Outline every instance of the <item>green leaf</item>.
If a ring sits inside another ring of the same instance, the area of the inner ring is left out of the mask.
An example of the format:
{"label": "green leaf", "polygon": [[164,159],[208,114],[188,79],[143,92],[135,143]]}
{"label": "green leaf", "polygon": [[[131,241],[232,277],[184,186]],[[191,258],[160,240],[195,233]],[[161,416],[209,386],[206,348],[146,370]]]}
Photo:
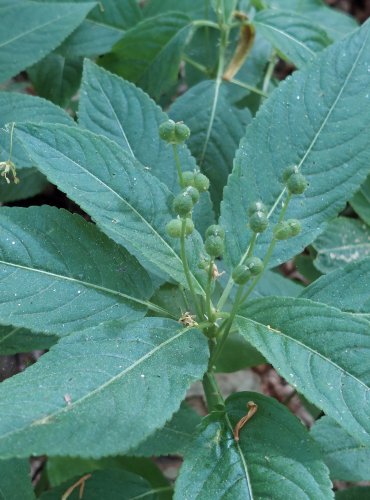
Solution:
{"label": "green leaf", "polygon": [[370,443],[370,406],[369,391],[370,381],[368,371],[364,370],[364,361],[370,348],[370,335],[369,322],[365,320],[331,307],[305,299],[271,297],[253,301],[239,313],[236,321],[240,331],[251,344],[255,346],[287,381],[310,401],[335,420],[352,435],[365,443]]}
{"label": "green leaf", "polygon": [[50,335],[44,335],[40,333],[35,333],[27,329],[10,326],[0,326],[0,355],[7,355],[26,352],[30,352],[34,350],[39,350],[48,349],[57,342],[58,337]]}
{"label": "green leaf", "polygon": [[[0,107],[1,111],[0,118],[0,127],[4,127],[7,123],[14,122],[32,121],[36,123],[59,123],[73,126],[74,122],[71,118],[65,111],[46,100],[41,98],[29,95],[12,92],[0,92]],[[13,140],[12,159],[17,167],[32,167],[33,165],[20,143],[19,143],[13,135]],[[0,128],[0,161],[5,161],[9,159],[10,141],[10,135]],[[22,189],[20,184],[17,188]]]}
{"label": "green leaf", "polygon": [[370,50],[370,22],[352,35],[328,48],[316,57],[315,61],[282,83],[265,103],[249,127],[236,154],[233,171],[228,180],[221,211],[223,224],[227,231],[226,243],[227,249],[226,259],[233,266],[238,264],[248,245],[252,233],[246,229],[248,205],[257,199],[261,199],[267,206],[271,215],[270,229],[257,239],[256,254],[263,257],[272,238],[271,226],[277,219],[286,190],[282,181],[282,173],[287,166],[297,164],[309,181],[309,187],[303,195],[293,197],[289,205],[286,217],[299,219],[303,229],[300,235],[276,246],[269,264],[272,267],[291,258],[315,239],[322,230],[322,224],[335,216],[364,180],[369,171],[370,153],[370,137],[367,131],[370,114],[370,73],[368,69],[367,55]]}
{"label": "green leaf", "polygon": [[122,38],[113,48],[110,54],[106,55],[99,61],[104,67],[137,84],[155,98],[159,98],[161,94],[170,89],[177,81],[179,66],[183,49],[192,35],[193,28],[188,17],[179,13],[173,12],[151,18],[145,19],[126,32]]}
{"label": "green leaf", "polygon": [[0,280],[2,285],[0,295],[0,323],[22,327],[53,334],[60,336],[109,320],[123,318],[128,321],[142,317],[146,313],[147,307],[146,299],[152,294],[151,282],[146,272],[132,256],[101,233],[95,225],[88,223],[81,217],[62,210],[45,206],[26,208],[0,208],[0,223],[2,235],[0,242]]}
{"label": "green leaf", "polygon": [[201,421],[200,416],[184,403],[178,412],[174,414],[169,422],[167,422],[163,428],[157,431],[130,453],[136,456],[143,456],[147,457],[165,455],[183,455],[191,442],[196,427]]}
{"label": "green leaf", "polygon": [[5,461],[0,460],[0,496],[2,500],[35,500],[35,495],[32,486],[30,474],[30,465],[28,460],[13,459]]}
{"label": "green leaf", "polygon": [[363,220],[366,224],[370,226],[370,174],[350,202],[352,207],[356,212]]}
{"label": "green leaf", "polygon": [[251,113],[246,109],[240,109],[232,105],[229,98],[230,86],[217,81],[206,80],[197,84],[176,100],[170,111],[170,116],[176,121],[184,121],[190,128],[191,134],[188,144],[192,154],[196,157],[198,165],[211,182],[210,192],[216,211],[219,211],[223,188],[231,171],[234,154],[247,125],[251,119]]}
{"label": "green leaf", "polygon": [[[155,267],[187,286],[181,260],[173,248],[174,240],[167,235],[165,229],[166,223],[172,218],[171,207],[173,197],[165,186],[143,168],[141,164],[116,144],[105,138],[80,129],[55,125],[44,127],[30,124],[17,126],[15,132],[39,169],[64,192],[90,214],[104,232],[118,243],[123,245],[132,253],[143,258]],[[196,246],[198,241],[196,236],[187,239],[193,252],[189,252],[193,259],[197,259]],[[202,288],[194,277],[194,285],[199,293],[202,293]]]}
{"label": "green leaf", "polygon": [[364,258],[370,256],[370,228],[359,220],[342,217],[338,217],[329,223],[322,234],[313,242],[313,246],[317,252],[314,262],[315,267],[323,273],[328,273],[339,268],[339,269],[352,262],[358,262]]}
{"label": "green leaf", "polygon": [[197,19],[208,18],[208,13],[210,8],[207,4],[207,2],[199,2],[199,0],[183,0],[180,2],[177,0],[151,0],[146,3],[143,12],[146,18],[152,17],[169,12],[173,11],[180,12],[187,15],[193,19]]}
{"label": "green leaf", "polygon": [[329,468],[331,477],[333,479],[348,481],[362,481],[370,479],[369,463],[370,461],[370,445],[363,444],[349,434],[333,420],[328,417],[321,417],[314,425],[311,430],[311,435],[318,444],[321,450],[323,458]]}
{"label": "green leaf", "polygon": [[309,20],[317,26],[325,30],[330,37],[334,40],[342,38],[347,34],[355,29],[358,25],[355,19],[341,11],[328,7],[323,0],[268,0],[268,4],[275,8],[287,9],[303,15]]}
{"label": "green leaf", "polygon": [[80,24],[94,5],[93,3],[85,3],[77,5],[68,4],[60,5],[31,2],[0,9],[0,17],[2,21],[2,28],[0,40],[0,81],[3,81],[15,75],[20,71],[37,62],[54,49]]}
{"label": "green leaf", "polygon": [[299,297],[313,300],[319,302],[335,307],[344,311],[370,315],[370,298],[369,293],[370,271],[370,258],[365,258],[364,260],[347,265],[328,274],[320,278],[302,291]]}
{"label": "green leaf", "polygon": [[[48,183],[46,178],[35,168],[17,168],[17,176],[20,180],[19,184],[15,184],[12,182],[8,185],[3,177],[0,180],[0,202],[5,203],[30,198],[38,194],[44,190]],[[1,141],[1,130],[0,132],[0,143]]]}
{"label": "green leaf", "polygon": [[[311,498],[327,500],[333,497],[327,468],[321,460],[318,450],[306,430],[296,417],[291,414],[288,409],[271,398],[253,392],[243,392],[232,395],[226,402],[226,413],[212,414],[204,420],[202,427],[187,453],[175,486],[175,500],[187,498],[201,498],[205,500],[271,498],[275,500],[291,498]],[[240,442],[236,443],[233,436],[233,430],[237,423],[247,412],[246,403],[253,400],[258,406],[256,414],[247,422],[240,432]]]}
{"label": "green leaf", "polygon": [[27,70],[29,76],[38,95],[45,98],[62,107],[66,106],[71,98],[79,88],[82,72],[82,58],[68,58],[56,53],[52,53],[38,63]]}
{"label": "green leaf", "polygon": [[253,20],[256,30],[262,34],[272,45],[290,61],[294,63],[298,68],[303,66],[316,57],[316,53],[320,51],[330,44],[330,40],[325,31],[302,16],[290,11],[278,10],[267,10],[257,13]]}
{"label": "green leaf", "polygon": [[348,489],[339,491],[336,492],[335,497],[336,500],[368,500],[370,495],[370,487],[353,487]]}
{"label": "green leaf", "polygon": [[8,379],[0,385],[0,400],[3,407],[0,428],[0,457],[38,455],[65,455],[98,458],[104,456],[125,453],[135,447],[157,429],[162,427],[178,408],[190,384],[201,377],[207,368],[208,356],[207,340],[197,329],[181,329],[176,321],[157,318],[149,318],[125,325],[120,321],[110,322],[64,338],[35,364],[24,372]]}
{"label": "green leaf", "polygon": [[[132,500],[143,496],[149,500],[156,500],[156,492],[146,480],[136,474],[119,469],[106,470],[93,471],[90,477],[86,479],[83,494],[86,499],[93,500],[100,500],[109,494],[109,500]],[[59,486],[41,495],[39,499],[46,500],[60,500],[71,486],[72,487],[80,478],[76,477]],[[76,487],[72,493],[67,497],[71,500],[77,500],[81,498],[79,491],[79,487]]]}

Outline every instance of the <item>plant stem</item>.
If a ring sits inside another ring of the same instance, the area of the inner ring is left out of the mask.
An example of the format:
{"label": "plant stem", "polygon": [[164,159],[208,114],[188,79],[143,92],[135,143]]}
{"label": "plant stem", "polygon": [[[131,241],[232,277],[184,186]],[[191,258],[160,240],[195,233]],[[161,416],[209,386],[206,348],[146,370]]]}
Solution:
{"label": "plant stem", "polygon": [[218,406],[224,406],[224,400],[222,396],[213,372],[211,370],[206,372],[203,378],[203,386],[206,398],[208,408],[209,412],[210,412]]}
{"label": "plant stem", "polygon": [[182,219],[181,233],[180,242],[180,255],[182,262],[186,279],[188,283],[189,289],[193,299],[199,322],[203,319],[202,311],[193,285],[191,273],[190,271],[186,254],[185,242],[186,234],[186,219]]}
{"label": "plant stem", "polygon": [[239,86],[259,95],[266,98],[268,97],[268,94],[259,89],[258,88],[245,83],[237,79],[233,78],[229,81],[229,82]]}
{"label": "plant stem", "polygon": [[209,71],[207,67],[201,64],[184,54],[182,58],[184,61],[197,69],[201,72],[207,75],[209,75]]}
{"label": "plant stem", "polygon": [[268,90],[272,76],[273,76],[274,69],[277,61],[277,57],[275,51],[273,51],[271,55],[270,61],[267,68],[264,79],[262,88],[262,92],[266,94],[268,94]]}
{"label": "plant stem", "polygon": [[194,20],[192,23],[192,25],[198,28],[199,27],[208,27],[213,28],[219,30],[220,28],[219,24],[208,20]]}
{"label": "plant stem", "polygon": [[214,259],[212,258],[209,265],[206,292],[206,311],[208,318],[209,321],[212,322],[212,317],[213,315],[211,307],[211,303],[212,283],[213,273]]}
{"label": "plant stem", "polygon": [[176,144],[172,144],[173,148],[174,158],[179,180],[180,187],[184,189],[185,185],[182,172],[180,159],[178,153],[178,145]]}

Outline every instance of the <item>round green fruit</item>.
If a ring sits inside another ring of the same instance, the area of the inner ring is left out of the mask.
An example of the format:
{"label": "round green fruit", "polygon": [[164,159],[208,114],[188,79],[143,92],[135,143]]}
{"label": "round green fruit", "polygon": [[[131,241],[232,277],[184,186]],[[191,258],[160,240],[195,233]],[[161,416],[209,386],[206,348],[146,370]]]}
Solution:
{"label": "round green fruit", "polygon": [[308,185],[306,178],[300,173],[293,173],[295,174],[291,175],[287,181],[287,187],[290,193],[293,194],[297,195],[301,194],[307,189]]}
{"label": "round green fruit", "polygon": [[179,238],[181,237],[182,223],[181,219],[172,219],[167,223],[166,227],[166,231],[169,236],[173,238]]}
{"label": "round green fruit", "polygon": [[260,211],[256,211],[250,218],[249,221],[249,225],[253,232],[257,233],[261,233],[265,231],[267,229],[268,225],[268,220],[267,216],[264,212]]}
{"label": "round green fruit", "polygon": [[300,234],[302,228],[301,225],[300,221],[296,219],[290,219],[286,221],[289,225],[291,230],[291,236],[296,236],[299,234]]}
{"label": "round green fruit", "polygon": [[185,190],[184,192],[188,194],[191,198],[194,206],[199,200],[200,194],[198,190],[194,187],[192,186],[188,186]]}
{"label": "round green fruit", "polygon": [[181,122],[177,122],[175,125],[175,137],[176,143],[181,143],[186,141],[190,136],[190,130],[188,126]]}
{"label": "round green fruit", "polygon": [[219,236],[215,236],[211,235],[206,238],[205,243],[205,250],[208,255],[215,258],[220,256],[223,254],[224,250],[224,243],[223,239]]}
{"label": "round green fruit", "polygon": [[190,186],[194,186],[194,172],[190,171],[186,171],[182,173],[183,184],[184,182],[185,187]]}
{"label": "round green fruit", "polygon": [[292,166],[288,166],[283,172],[283,181],[286,183],[291,176],[299,172],[298,166],[296,165],[290,165]]}
{"label": "round green fruit", "polygon": [[167,142],[171,143],[175,141],[175,129],[176,125],[174,121],[172,120],[166,120],[168,121],[162,123],[159,127],[159,135],[161,139]]}
{"label": "round green fruit", "polygon": [[218,236],[222,238],[224,241],[225,236],[225,232],[223,227],[215,224],[208,227],[205,233],[206,238],[210,236]]}
{"label": "round green fruit", "polygon": [[193,207],[193,200],[191,195],[185,191],[183,191],[174,198],[173,204],[173,208],[176,213],[182,217],[184,217],[188,215],[191,211]]}
{"label": "round green fruit", "polygon": [[267,208],[262,201],[258,201],[251,203],[248,208],[248,214],[250,217],[254,215],[253,214],[257,212],[261,212],[267,215],[268,211],[267,212]]}
{"label": "round green fruit", "polygon": [[274,232],[275,238],[278,240],[285,240],[291,237],[292,235],[292,231],[290,226],[288,222],[286,221],[282,221],[275,226],[273,230]]}
{"label": "round green fruit", "polygon": [[249,257],[245,262],[245,266],[249,268],[250,271],[253,276],[256,276],[262,273],[264,268],[264,265],[261,259],[257,257]]}
{"label": "round green fruit", "polygon": [[204,192],[208,190],[210,185],[210,182],[208,178],[203,174],[199,172],[194,175],[194,187],[198,189],[200,192]]}
{"label": "round green fruit", "polygon": [[235,283],[239,285],[243,285],[250,279],[252,275],[251,271],[248,266],[244,265],[239,265],[233,270],[232,274],[232,278]]}

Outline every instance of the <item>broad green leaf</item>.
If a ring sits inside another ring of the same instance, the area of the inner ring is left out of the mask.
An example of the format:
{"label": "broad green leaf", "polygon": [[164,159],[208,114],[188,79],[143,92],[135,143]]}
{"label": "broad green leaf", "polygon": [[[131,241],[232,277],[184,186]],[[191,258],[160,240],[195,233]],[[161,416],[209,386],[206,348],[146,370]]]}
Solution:
{"label": "broad green leaf", "polygon": [[[156,500],[156,492],[146,480],[136,474],[119,469],[105,469],[107,470],[93,471],[86,480],[83,492],[83,497],[89,500],[101,500],[104,498],[109,498],[109,500],[132,500],[136,498],[144,497],[149,500]],[[76,477],[59,486],[42,494],[39,498],[43,500],[60,500],[68,490],[72,486],[81,478]],[[79,491],[79,487],[76,487],[68,497],[71,500],[77,500],[82,498]]]}
{"label": "broad green leaf", "polygon": [[170,111],[170,116],[176,121],[184,121],[190,128],[191,134],[188,144],[192,153],[196,158],[201,169],[209,178],[211,182],[210,192],[216,211],[219,211],[223,188],[231,171],[234,154],[247,125],[251,119],[251,115],[248,109],[240,109],[232,105],[228,93],[231,92],[227,84],[223,84],[217,80],[215,81],[208,80],[197,84],[176,100]]}
{"label": "broad green leaf", "polygon": [[196,427],[201,421],[200,417],[187,405],[183,404],[178,412],[173,415],[170,421],[166,423],[164,427],[156,432],[142,443],[135,449],[130,452],[136,456],[143,456],[147,457],[165,455],[183,455],[191,442]]}
{"label": "broad green leaf", "polygon": [[308,18],[312,22],[322,29],[324,29],[333,40],[337,40],[344,37],[348,33],[354,30],[358,25],[355,19],[341,11],[328,7],[323,0],[268,0],[268,4],[274,8],[288,9],[296,13],[301,14]]}
{"label": "broad green leaf", "polygon": [[359,487],[354,487],[344,490],[337,491],[335,495],[335,499],[338,500],[368,500],[370,496],[370,487],[363,487],[357,486]]}
{"label": "broad green leaf", "polygon": [[205,2],[197,0],[181,0],[181,3],[177,0],[150,0],[145,6],[143,10],[144,16],[147,18],[174,11],[183,13],[194,19],[204,18],[207,19],[209,15],[210,6]]}
{"label": "broad green leaf", "polygon": [[176,321],[159,318],[149,318],[124,325],[122,321],[113,321],[64,338],[35,364],[24,372],[4,381],[0,386],[0,402],[2,416],[0,427],[0,456],[5,458],[16,455],[22,457],[30,455],[65,455],[98,458],[103,456],[127,453],[157,429],[162,427],[178,408],[190,384],[201,377],[207,368],[208,356],[207,340],[198,329],[182,329]]}
{"label": "broad green leaf", "polygon": [[335,270],[320,278],[302,291],[299,297],[313,300],[319,302],[335,307],[344,311],[370,315],[370,297],[369,293],[370,273],[370,258],[365,258],[364,260],[347,265],[340,269]]}
{"label": "broad green leaf", "polygon": [[366,224],[370,226],[370,174],[350,202],[353,208]]}
{"label": "broad green leaf", "polygon": [[52,487],[57,486],[76,476],[81,476],[92,471],[110,469],[119,469],[139,475],[150,483],[154,487],[159,487],[168,486],[168,482],[151,459],[127,456],[116,456],[114,457],[108,457],[97,459],[75,457],[49,457],[46,464],[47,474],[49,482]]}
{"label": "broad green leaf", "polygon": [[[14,122],[32,121],[36,123],[59,123],[73,126],[73,120],[65,111],[46,100],[41,98],[29,95],[12,92],[0,92],[0,107],[1,111],[0,118],[0,127],[3,128],[7,123]],[[13,135],[12,159],[17,167],[31,167],[33,164],[29,159],[22,147]],[[0,128],[0,160],[5,161],[9,159],[10,143],[10,135]],[[22,189],[20,184],[15,188]],[[8,187],[13,190],[13,185]],[[9,200],[0,200],[4,202]]]}
{"label": "broad green leaf", "polygon": [[150,18],[145,19],[126,32],[119,42],[114,46],[110,54],[103,57],[100,62],[104,67],[137,84],[155,98],[159,98],[161,94],[170,89],[173,84],[177,81],[179,66],[183,50],[192,35],[193,28],[188,17],[179,13],[174,12]]}
{"label": "broad green leaf", "polygon": [[71,98],[79,88],[82,72],[82,58],[68,58],[56,53],[52,53],[47,56],[41,61],[27,70],[29,76],[38,95],[45,98],[62,107],[66,106]]}
{"label": "broad green leaf", "polygon": [[128,321],[142,317],[146,313],[147,307],[146,299],[152,294],[150,279],[145,271],[134,258],[99,231],[95,225],[86,222],[82,217],[51,207],[44,206],[26,208],[0,208],[0,222],[2,237],[0,241],[0,322],[4,325],[12,325],[61,336],[109,320],[123,318]]}
{"label": "broad green leaf", "polygon": [[2,23],[2,27],[0,39],[0,81],[6,80],[32,64],[37,62],[54,49],[80,24],[94,5],[94,3],[83,3],[79,5],[67,4],[56,5],[51,3],[42,3],[31,2],[0,9],[0,16]]}
{"label": "broad green leaf", "polygon": [[257,13],[253,20],[256,30],[269,40],[275,49],[298,67],[302,67],[316,57],[316,54],[330,44],[330,40],[323,29],[322,29],[302,16],[290,11],[278,10],[268,10]]}
{"label": "broad green leaf", "polygon": [[32,331],[22,328],[10,326],[0,326],[0,355],[7,355],[26,352],[30,352],[34,350],[39,350],[48,349],[57,342],[58,337],[50,335],[46,335],[32,332]]}
{"label": "broad green leaf", "polygon": [[[172,147],[159,138],[158,126],[169,118],[152,99],[139,88],[134,85],[86,60],[84,66],[83,79],[79,109],[79,125],[95,133],[103,135],[116,142],[131,156],[137,159],[175,194],[180,190]],[[214,223],[211,203],[208,193],[203,193],[194,211],[194,220],[198,230],[204,233],[207,227]],[[185,145],[178,148],[180,160],[183,170],[196,170],[196,162]]]}
{"label": "broad green leaf", "polygon": [[260,280],[258,284],[252,293],[250,297],[257,298],[274,295],[275,296],[279,296],[296,297],[301,293],[303,289],[302,285],[301,285],[296,282],[281,275],[280,273],[271,271],[266,271]]}
{"label": "broad green leaf", "polygon": [[323,223],[331,219],[342,209],[345,202],[359,187],[369,172],[370,152],[370,137],[367,131],[370,114],[370,73],[368,69],[368,54],[370,50],[370,21],[350,36],[326,49],[318,55],[313,63],[298,71],[280,85],[262,107],[249,127],[236,154],[233,171],[228,180],[221,211],[223,224],[227,231],[226,244],[227,250],[226,259],[233,266],[238,264],[247,247],[252,233],[246,228],[248,205],[257,199],[261,199],[268,207],[271,221],[270,228],[257,239],[256,252],[259,256],[264,256],[272,237],[272,226],[280,213],[282,199],[287,194],[282,179],[283,170],[289,165],[296,164],[309,181],[307,192],[299,196],[294,196],[288,207],[286,218],[298,218],[302,224],[302,234],[276,246],[269,264],[273,267],[299,253],[321,233]]}
{"label": "broad green leaf", "polygon": [[240,331],[250,343],[256,347],[284,378],[310,401],[335,420],[352,435],[366,444],[370,444],[370,385],[369,372],[364,365],[370,346],[370,335],[369,322],[365,320],[331,307],[305,299],[272,297],[253,301],[240,312],[236,321]]}
{"label": "broad green leaf", "polygon": [[313,242],[313,246],[317,252],[314,262],[315,267],[323,273],[329,273],[334,270],[344,267],[347,263],[358,262],[370,255],[370,228],[359,220],[342,217],[338,217],[329,223],[322,234]]}
{"label": "broad green leaf", "polygon": [[[271,398],[253,392],[243,392],[232,395],[226,402],[226,413],[212,414],[204,420],[201,430],[189,448],[175,485],[175,500],[200,498],[204,500],[272,498],[278,500],[305,498],[312,498],[326,500],[333,497],[327,468],[321,460],[318,449],[306,430],[296,417],[291,414],[288,409]],[[233,431],[237,423],[247,412],[246,404],[250,401],[256,402],[258,408],[256,413],[241,430],[239,444],[234,440]]]}
{"label": "broad green leaf", "polygon": [[318,444],[321,450],[323,459],[329,468],[332,479],[348,481],[362,481],[370,479],[370,472],[369,468],[370,458],[370,445],[363,444],[349,434],[333,420],[328,417],[321,417],[314,425],[311,430],[311,435]]}
{"label": "broad green leaf", "polygon": [[[173,197],[166,187],[153,176],[134,158],[112,141],[84,130],[56,125],[44,127],[30,124],[17,126],[15,132],[39,169],[55,184],[88,213],[105,233],[118,243],[126,247],[131,253],[144,259],[158,269],[187,286],[181,260],[178,254],[173,248],[174,240],[167,235],[165,229],[166,223],[172,218],[171,207]],[[189,238],[189,256],[196,260],[198,240],[196,236]],[[194,285],[199,293],[203,293],[199,284],[194,278]]]}
{"label": "broad green leaf", "polygon": [[0,460],[0,498],[3,500],[34,500],[35,496],[31,482],[30,471],[30,462],[26,459],[12,459],[10,460]]}
{"label": "broad green leaf", "polygon": [[[6,203],[33,197],[43,191],[47,185],[47,179],[38,171],[34,168],[17,168],[17,176],[20,180],[19,184],[15,184],[12,182],[8,185],[3,177],[0,180],[0,202]],[[0,133],[0,143],[1,139],[1,130]]]}

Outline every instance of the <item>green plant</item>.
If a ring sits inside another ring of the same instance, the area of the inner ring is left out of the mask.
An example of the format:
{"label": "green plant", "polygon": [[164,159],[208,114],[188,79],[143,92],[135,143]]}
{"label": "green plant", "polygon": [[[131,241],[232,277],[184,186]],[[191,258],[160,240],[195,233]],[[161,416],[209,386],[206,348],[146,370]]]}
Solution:
{"label": "green plant", "polygon": [[[370,161],[369,121],[370,101],[370,22],[332,44],[333,28],[313,25],[314,15],[325,21],[326,9],[320,2],[298,15],[284,11],[287,2],[279,1],[280,11],[267,7],[271,2],[214,1],[205,20],[196,13],[200,2],[184,2],[179,13],[166,10],[166,2],[148,1],[138,20],[98,62],[128,79],[123,79],[86,59],[83,68],[77,123],[53,104],[30,96],[12,95],[13,102],[44,111],[37,124],[18,109],[0,135],[5,150],[4,167],[21,170],[35,168],[76,203],[91,220],[52,206],[0,207],[0,347],[4,353],[49,349],[34,365],[0,384],[0,459],[0,491],[14,492],[13,475],[25,488],[22,498],[32,497],[31,485],[27,490],[27,457],[48,455],[46,478],[52,488],[42,492],[41,498],[59,498],[84,484],[86,498],[168,498],[183,499],[304,498],[329,499],[334,497],[331,479],[361,481],[370,479],[365,460],[370,456],[369,381],[366,359],[370,343],[370,302],[368,294],[370,259],[366,257],[343,266],[340,258],[322,262],[322,252],[340,232],[332,225],[350,226],[368,238],[367,226],[355,220],[336,218],[348,200],[367,214],[364,204]],[[255,392],[238,392],[224,400],[215,373],[258,365],[265,359],[309,403],[325,414],[310,431],[279,401]],[[169,108],[170,118],[141,88],[166,105],[175,80],[168,61],[175,56],[203,75],[188,72],[189,90]],[[244,83],[235,78],[255,49],[255,32],[266,37],[274,48],[255,82]],[[305,272],[311,274],[314,262],[323,275],[304,288],[277,273],[275,267],[298,256],[310,259]],[[147,457],[180,453],[185,458],[174,486],[169,483]],[[183,403],[188,387],[201,379],[209,413],[202,420]],[[279,85],[271,79],[278,55],[295,63],[300,69]],[[136,40],[143,40],[143,51],[129,65],[127,47],[135,47]],[[216,71],[211,66],[214,34],[218,51]],[[203,36],[210,57],[191,41]],[[243,105],[259,108],[255,118]],[[316,257],[299,255],[307,247]],[[185,51],[196,51],[197,61]],[[87,13],[94,6],[81,4]]]}

